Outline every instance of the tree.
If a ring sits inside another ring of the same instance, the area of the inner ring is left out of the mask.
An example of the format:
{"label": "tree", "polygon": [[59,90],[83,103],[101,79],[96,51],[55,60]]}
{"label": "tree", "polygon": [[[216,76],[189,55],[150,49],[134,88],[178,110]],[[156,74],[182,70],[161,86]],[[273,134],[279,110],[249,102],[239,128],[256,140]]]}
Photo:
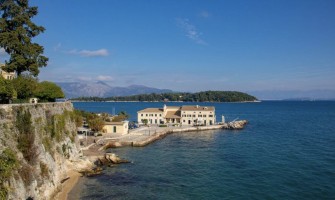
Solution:
{"label": "tree", "polygon": [[16,94],[16,91],[15,91],[13,86],[10,80],[8,80],[4,79],[0,74],[0,103],[9,103],[12,98],[15,98]]}
{"label": "tree", "polygon": [[44,100],[51,102],[54,102],[56,98],[64,98],[64,94],[61,88],[54,83],[46,81],[45,81],[38,83],[37,88],[35,94],[36,97],[43,101]]}
{"label": "tree", "polygon": [[124,111],[120,111],[122,112],[119,112],[117,116],[113,117],[112,121],[115,122],[119,122],[127,120],[129,117],[129,115]]}
{"label": "tree", "polygon": [[95,114],[88,114],[86,118],[88,124],[90,128],[94,131],[101,131],[105,123],[103,119],[99,116]]}
{"label": "tree", "polygon": [[17,93],[17,98],[20,99],[27,99],[33,97],[35,90],[37,89],[38,83],[37,79],[30,75],[24,74],[22,74],[22,75],[12,80],[13,85]]}
{"label": "tree", "polygon": [[148,119],[142,119],[141,122],[146,125],[148,124]]}
{"label": "tree", "polygon": [[30,7],[28,4],[28,0],[0,0],[0,46],[9,54],[10,58],[8,62],[6,61],[5,67],[3,69],[8,72],[16,71],[19,76],[22,72],[27,71],[31,73],[35,78],[39,73],[39,68],[47,65],[48,58],[42,55],[44,50],[44,48],[38,44],[32,42],[32,38],[33,38],[43,32],[44,32],[45,28],[41,26],[38,26],[30,20],[38,13],[37,7]]}

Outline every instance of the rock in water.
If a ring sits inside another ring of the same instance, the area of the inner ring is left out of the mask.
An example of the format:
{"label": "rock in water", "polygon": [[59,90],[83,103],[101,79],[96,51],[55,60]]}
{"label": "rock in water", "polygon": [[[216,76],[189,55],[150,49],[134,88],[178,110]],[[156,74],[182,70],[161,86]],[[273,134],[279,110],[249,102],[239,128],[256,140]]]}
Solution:
{"label": "rock in water", "polygon": [[116,164],[125,163],[129,163],[129,161],[124,159],[119,158],[118,156],[113,153],[106,153],[105,156],[105,158],[111,162],[111,163]]}
{"label": "rock in water", "polygon": [[235,121],[226,123],[223,125],[223,129],[235,130],[239,130],[244,128],[244,126],[249,122],[246,120],[238,120],[240,121]]}

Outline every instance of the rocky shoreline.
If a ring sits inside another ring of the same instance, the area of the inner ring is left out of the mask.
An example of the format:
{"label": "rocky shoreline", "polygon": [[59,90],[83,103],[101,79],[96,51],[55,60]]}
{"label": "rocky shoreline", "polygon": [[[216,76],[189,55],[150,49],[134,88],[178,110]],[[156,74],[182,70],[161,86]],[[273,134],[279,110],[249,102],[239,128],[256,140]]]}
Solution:
{"label": "rocky shoreline", "polygon": [[[88,146],[90,148],[83,148],[82,150],[84,157],[82,162],[73,163],[73,166],[69,167],[70,171],[74,170],[78,173],[73,176],[70,176],[64,179],[64,183],[63,188],[57,196],[57,199],[66,199],[68,194],[74,186],[79,177],[88,176],[88,177],[95,176],[102,174],[105,167],[112,167],[119,164],[132,163],[125,159],[119,157],[113,153],[106,153],[106,150],[113,148],[118,148],[127,146],[138,147],[143,147],[158,140],[163,138],[169,134],[180,132],[202,131],[209,130],[225,129],[230,130],[238,130],[243,129],[248,122],[245,120],[239,120],[241,121],[236,121],[222,124],[209,126],[187,127],[180,127],[158,128],[154,129],[151,127],[147,127],[138,131],[134,131],[127,136],[123,137],[118,137],[118,139],[112,138],[104,138],[103,140]],[[75,181],[75,183],[69,183],[71,179]],[[67,182],[71,185],[66,186]],[[66,187],[71,187],[70,189]]]}

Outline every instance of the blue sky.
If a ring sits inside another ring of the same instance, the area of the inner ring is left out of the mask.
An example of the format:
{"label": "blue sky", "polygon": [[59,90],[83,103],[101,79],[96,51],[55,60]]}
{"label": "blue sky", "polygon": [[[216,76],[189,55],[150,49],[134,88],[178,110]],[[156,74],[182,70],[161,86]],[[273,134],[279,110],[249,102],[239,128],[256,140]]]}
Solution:
{"label": "blue sky", "polygon": [[104,81],[113,86],[124,86],[136,84],[182,91],[225,90],[253,91],[258,90],[287,90],[334,89],[335,82],[335,0],[328,0],[244,0],[138,0],[105,0],[93,1],[83,0],[79,1],[63,0],[32,0],[31,5],[39,6],[39,14],[34,18],[34,22],[45,27],[46,31],[34,40],[45,47],[45,54],[50,60],[48,67],[41,70],[40,79],[60,82],[79,81]]}

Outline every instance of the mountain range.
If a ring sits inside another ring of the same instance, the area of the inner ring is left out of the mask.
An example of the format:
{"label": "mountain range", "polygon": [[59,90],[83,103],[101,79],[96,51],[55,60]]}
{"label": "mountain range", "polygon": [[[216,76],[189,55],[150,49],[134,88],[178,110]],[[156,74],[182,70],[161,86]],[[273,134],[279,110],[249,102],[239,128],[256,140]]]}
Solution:
{"label": "mountain range", "polygon": [[102,81],[96,82],[57,82],[56,84],[61,87],[65,94],[66,98],[87,97],[102,97],[123,96],[127,96],[139,94],[162,93],[169,93],[174,91],[167,89],[161,89],[139,85],[132,85],[125,87],[113,87]]}

